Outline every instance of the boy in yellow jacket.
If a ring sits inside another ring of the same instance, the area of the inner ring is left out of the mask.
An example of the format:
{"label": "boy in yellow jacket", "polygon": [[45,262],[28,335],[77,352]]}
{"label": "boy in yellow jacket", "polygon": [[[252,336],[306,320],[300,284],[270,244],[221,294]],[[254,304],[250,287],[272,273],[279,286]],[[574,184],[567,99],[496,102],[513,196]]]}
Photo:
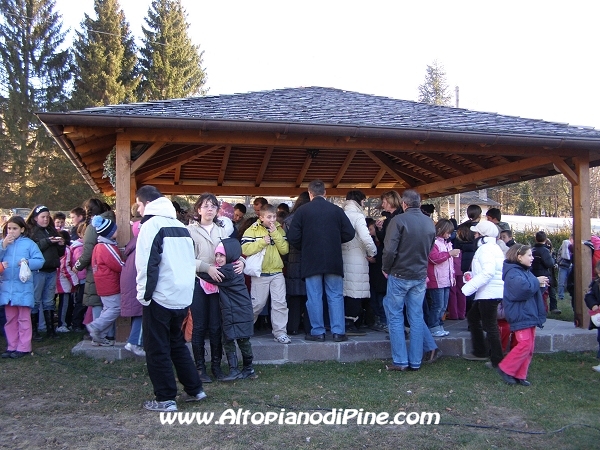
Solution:
{"label": "boy in yellow jacket", "polygon": [[289,247],[284,231],[281,226],[276,220],[276,207],[268,204],[261,208],[258,220],[245,231],[241,241],[243,254],[249,256],[258,253],[264,249],[266,250],[262,264],[260,276],[251,276],[251,296],[255,323],[259,314],[263,310],[270,292],[271,298],[271,318],[274,340],[283,344],[289,344],[291,340],[286,332],[288,317],[288,310],[287,306],[285,280],[282,272],[284,264],[281,256],[288,253]]}

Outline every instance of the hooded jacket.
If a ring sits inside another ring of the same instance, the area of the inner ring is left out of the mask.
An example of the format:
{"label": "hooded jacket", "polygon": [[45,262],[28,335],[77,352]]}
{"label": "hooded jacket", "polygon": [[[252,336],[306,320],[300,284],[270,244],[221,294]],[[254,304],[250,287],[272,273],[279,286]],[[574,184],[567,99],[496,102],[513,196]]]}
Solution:
{"label": "hooded jacket", "polygon": [[50,241],[50,237],[61,237],[57,231],[49,228],[50,227],[43,228],[37,225],[32,228],[30,235],[32,240],[37,243],[44,257],[45,261],[43,266],[39,271],[46,272],[52,272],[60,267],[60,260],[65,252],[65,245],[59,245],[58,243]]}
{"label": "hooded jacket", "polygon": [[202,279],[218,286],[221,311],[223,333],[226,340],[230,341],[235,339],[248,338],[253,335],[254,319],[251,299],[245,281],[243,274],[236,274],[232,263],[241,258],[241,246],[238,240],[234,238],[226,238],[221,241],[225,249],[226,257],[226,264],[218,268],[223,275],[222,282],[215,282],[207,273],[201,272],[197,275]]}
{"label": "hooded jacket", "polygon": [[349,242],[342,244],[342,253],[344,269],[343,291],[343,295],[357,299],[370,298],[369,262],[366,258],[367,256],[371,257],[376,255],[377,249],[367,227],[363,211],[359,204],[353,200],[346,200],[343,208],[355,231],[355,237]]}
{"label": "hooded jacket", "polygon": [[506,318],[510,326],[510,331],[516,331],[537,326],[541,328],[546,320],[546,313],[540,289],[539,282],[535,276],[530,271],[520,264],[505,261],[503,265],[502,278],[504,281],[504,286],[503,305]]}
{"label": "hooded jacket", "polygon": [[188,307],[192,302],[195,280],[195,263],[193,242],[187,229],[176,217],[176,212],[171,201],[163,196],[146,204],[142,224],[138,238],[135,258],[137,273],[136,281],[137,285],[137,299],[146,307],[153,301],[168,309],[183,309]]}
{"label": "hooded jacket", "polygon": [[427,284],[427,289],[445,288],[454,286],[456,282],[454,262],[455,258],[451,257],[449,252],[453,249],[451,242],[447,242],[443,237],[437,236],[428,258],[428,262],[427,275],[428,279]]}
{"label": "hooded jacket", "polygon": [[467,296],[475,294],[475,300],[483,300],[502,299],[504,284],[502,278],[502,271],[504,260],[504,254],[496,242],[495,237],[484,237],[479,241],[481,244],[475,253],[472,263],[472,272],[473,278],[462,287],[462,292]]}
{"label": "hooded jacket", "polygon": [[28,260],[29,268],[33,271],[38,270],[44,265],[44,259],[41,251],[34,241],[22,235],[11,244],[6,247],[6,249],[2,248],[2,240],[0,240],[0,264],[4,261],[8,263],[8,266],[1,275],[0,288],[0,305],[23,306],[33,308],[34,304],[34,297],[33,276],[23,284],[19,277],[20,270],[19,261],[24,258]]}
{"label": "hooded jacket", "polygon": [[[241,242],[243,255],[249,256],[257,253],[266,248],[266,250],[262,264],[261,272],[267,274],[273,274],[282,272],[284,264],[281,256],[288,254],[289,250],[289,245],[286,238],[284,230],[278,222],[275,223],[276,227],[276,231],[272,233],[264,226],[260,218],[244,232]],[[267,244],[263,237],[270,235],[275,245]]]}
{"label": "hooded jacket", "polygon": [[98,236],[98,243],[94,248],[92,256],[92,268],[96,282],[97,293],[101,296],[110,296],[120,293],[120,279],[123,265],[116,242],[116,241],[108,239],[102,236]]}

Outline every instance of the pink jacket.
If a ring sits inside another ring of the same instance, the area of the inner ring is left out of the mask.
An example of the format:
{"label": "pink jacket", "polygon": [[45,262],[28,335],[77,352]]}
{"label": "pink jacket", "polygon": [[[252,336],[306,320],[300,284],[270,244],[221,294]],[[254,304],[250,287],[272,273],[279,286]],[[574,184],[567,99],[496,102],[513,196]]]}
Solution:
{"label": "pink jacket", "polygon": [[435,240],[432,249],[429,253],[427,275],[428,279],[426,288],[431,289],[444,288],[454,286],[456,281],[455,277],[454,262],[449,253],[453,248],[451,242],[446,242],[443,238],[438,236]]}
{"label": "pink jacket", "polygon": [[[84,247],[82,237],[71,243],[72,256],[73,264],[80,258],[83,253]],[[76,273],[80,284],[84,284],[86,279],[87,269],[84,269],[77,272]]]}
{"label": "pink jacket", "polygon": [[77,276],[73,269],[73,265],[76,259],[73,259],[73,254],[70,247],[66,247],[64,255],[60,259],[60,266],[57,271],[56,293],[61,294],[74,292],[74,288],[80,283]]}

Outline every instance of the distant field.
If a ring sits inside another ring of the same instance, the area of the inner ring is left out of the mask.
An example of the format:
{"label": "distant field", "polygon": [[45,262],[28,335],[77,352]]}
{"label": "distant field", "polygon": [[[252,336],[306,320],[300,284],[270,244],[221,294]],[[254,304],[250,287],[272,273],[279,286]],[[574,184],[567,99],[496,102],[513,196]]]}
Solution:
{"label": "distant field", "polygon": [[[526,228],[537,228],[542,229],[545,231],[555,231],[567,227],[572,229],[572,218],[540,217],[519,216],[502,214],[502,221],[509,223],[514,230],[522,231]],[[600,233],[600,219],[594,219],[591,219],[592,233]]]}

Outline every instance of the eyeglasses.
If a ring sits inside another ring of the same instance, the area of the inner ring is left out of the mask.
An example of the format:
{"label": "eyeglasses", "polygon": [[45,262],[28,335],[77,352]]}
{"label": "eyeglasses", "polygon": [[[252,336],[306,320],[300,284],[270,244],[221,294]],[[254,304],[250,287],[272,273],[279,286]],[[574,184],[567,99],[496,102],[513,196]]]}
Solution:
{"label": "eyeglasses", "polygon": [[211,210],[215,209],[215,210],[219,208],[215,205],[211,203],[210,203],[208,204],[201,205],[201,209]]}

